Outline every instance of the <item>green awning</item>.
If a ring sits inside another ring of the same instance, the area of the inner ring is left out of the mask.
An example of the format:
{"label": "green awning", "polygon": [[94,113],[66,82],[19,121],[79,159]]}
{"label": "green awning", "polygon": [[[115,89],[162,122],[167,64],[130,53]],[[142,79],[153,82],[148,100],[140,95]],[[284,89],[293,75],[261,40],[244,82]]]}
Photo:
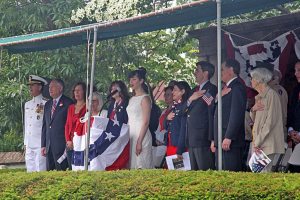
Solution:
{"label": "green awning", "polygon": [[[94,27],[98,27],[98,40],[104,40],[121,37],[134,34],[187,25],[208,21],[216,19],[216,2],[212,0],[202,0],[167,9],[121,20],[78,26],[50,31],[5,38],[0,39],[0,46],[12,53],[21,53],[55,49],[82,44],[87,42],[87,31],[93,31]],[[293,0],[222,0],[222,16],[223,18],[262,9],[269,9],[282,4],[295,1]]]}

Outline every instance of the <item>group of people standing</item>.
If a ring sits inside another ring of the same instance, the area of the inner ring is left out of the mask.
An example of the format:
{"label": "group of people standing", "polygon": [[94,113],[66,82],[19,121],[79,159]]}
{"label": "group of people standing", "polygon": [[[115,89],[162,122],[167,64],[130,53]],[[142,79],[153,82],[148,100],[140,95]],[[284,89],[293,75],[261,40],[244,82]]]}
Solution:
{"label": "group of people standing", "polygon": [[[26,165],[28,171],[59,170],[71,169],[72,159],[74,158],[73,145],[74,132],[81,133],[80,120],[87,115],[86,101],[91,100],[92,104],[91,116],[103,116],[129,125],[130,141],[124,149],[116,165],[109,166],[105,170],[132,169],[142,169],[153,168],[153,145],[167,145],[166,156],[175,155],[181,159],[184,152],[188,152],[192,170],[201,170],[216,169],[218,153],[218,148],[222,148],[222,170],[241,171],[245,169],[245,151],[248,156],[250,140],[252,140],[252,152],[263,150],[272,161],[280,154],[284,153],[284,144],[287,140],[287,134],[294,144],[299,143],[300,100],[299,84],[294,91],[299,94],[293,94],[291,101],[293,108],[290,112],[288,123],[286,119],[287,109],[282,100],[284,92],[277,90],[270,84],[274,77],[274,69],[269,70],[269,64],[264,63],[250,72],[252,89],[258,92],[254,100],[254,95],[250,96],[245,84],[239,76],[240,66],[236,60],[229,59],[222,63],[222,74],[223,88],[221,94],[217,94],[217,87],[210,80],[215,71],[215,67],[209,62],[201,61],[196,64],[194,75],[197,83],[196,87],[192,89],[186,81],[172,81],[164,90],[165,100],[167,107],[161,114],[160,119],[152,118],[154,101],[146,77],[146,70],[142,68],[129,72],[129,84],[133,92],[131,99],[124,81],[113,81],[109,89],[111,95],[107,111],[103,109],[103,100],[100,92],[94,91],[91,99],[87,94],[87,85],[81,81],[75,84],[72,92],[73,100],[63,95],[64,85],[62,79],[53,79],[49,85],[49,92],[52,99],[47,102],[41,95],[43,85],[47,84],[46,80],[37,76],[30,76],[29,86],[33,99],[25,104],[25,127]],[[218,146],[217,106],[217,95],[222,95],[222,137],[221,146]],[[165,140],[161,142],[153,140],[155,134],[151,133],[149,126],[153,120],[159,121],[158,132],[164,135]],[[295,67],[297,80],[300,84],[300,62]],[[247,131],[250,127],[250,137],[247,137]],[[272,171],[269,165],[264,171]],[[285,130],[288,125],[289,131]]]}
{"label": "group of people standing", "polygon": [[151,100],[148,87],[145,82],[146,78],[146,73],[145,69],[138,69],[129,74],[130,85],[133,91],[133,96],[129,99],[128,89],[123,81],[113,81],[109,89],[111,93],[108,110],[103,109],[103,99],[101,94],[97,91],[93,91],[92,100],[90,95],[86,99],[87,85],[83,82],[79,82],[74,85],[72,92],[72,100],[63,94],[64,88],[64,82],[60,79],[53,79],[49,85],[49,93],[52,99],[47,101],[42,95],[42,90],[44,85],[48,84],[46,80],[38,76],[31,75],[28,85],[33,99],[25,103],[25,136],[24,143],[26,150],[25,156],[27,171],[62,170],[71,169],[73,156],[73,143],[74,133],[81,134],[83,127],[81,121],[87,114],[86,101],[91,99],[92,103],[91,116],[99,116],[106,117],[112,120],[117,119],[119,124],[128,123],[130,126],[130,141],[124,149],[116,165],[109,166],[106,170],[112,170],[130,168],[152,168],[152,137],[149,128],[150,114],[153,100]]}

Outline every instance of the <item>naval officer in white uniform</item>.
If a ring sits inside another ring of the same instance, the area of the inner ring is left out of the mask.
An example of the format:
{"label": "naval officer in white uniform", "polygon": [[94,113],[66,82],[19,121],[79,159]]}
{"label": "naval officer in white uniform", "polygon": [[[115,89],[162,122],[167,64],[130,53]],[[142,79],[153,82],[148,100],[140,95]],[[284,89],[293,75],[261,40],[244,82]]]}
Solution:
{"label": "naval officer in white uniform", "polygon": [[46,170],[46,157],[41,155],[41,135],[42,131],[43,119],[44,106],[47,100],[42,95],[42,90],[43,86],[47,84],[46,80],[38,76],[34,75],[30,75],[28,84],[30,93],[33,98],[29,101],[25,103],[25,114],[24,118],[25,124],[24,129],[25,133],[24,134],[25,156],[25,160],[26,164],[27,172],[44,171]]}

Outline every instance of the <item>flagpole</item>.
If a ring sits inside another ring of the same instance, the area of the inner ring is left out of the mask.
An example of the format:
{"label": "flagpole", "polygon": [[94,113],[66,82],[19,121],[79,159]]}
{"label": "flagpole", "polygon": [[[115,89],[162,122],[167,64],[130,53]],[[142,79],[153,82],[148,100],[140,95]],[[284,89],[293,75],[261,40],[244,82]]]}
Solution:
{"label": "flagpole", "polygon": [[218,111],[217,109],[218,115],[218,150],[218,170],[222,170],[222,97],[221,93],[222,89],[221,78],[221,6],[222,0],[216,0],[217,6],[217,57],[218,77]]}
{"label": "flagpole", "polygon": [[86,171],[88,170],[88,166],[89,158],[88,160],[89,152],[90,133],[91,114],[92,112],[92,108],[93,90],[94,76],[94,72],[96,56],[96,52],[97,36],[97,27],[94,27],[94,31],[93,48],[92,62],[91,75],[89,93],[88,110],[88,120],[86,138],[85,152],[84,163],[84,167]]}

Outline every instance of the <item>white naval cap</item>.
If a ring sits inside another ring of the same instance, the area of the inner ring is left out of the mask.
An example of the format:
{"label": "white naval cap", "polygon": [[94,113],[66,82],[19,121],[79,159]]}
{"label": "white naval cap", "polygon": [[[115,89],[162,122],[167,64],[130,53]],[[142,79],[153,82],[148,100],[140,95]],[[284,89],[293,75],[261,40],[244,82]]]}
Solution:
{"label": "white naval cap", "polygon": [[28,85],[35,84],[39,84],[46,85],[49,83],[43,78],[35,75],[31,75],[30,74],[29,79]]}

